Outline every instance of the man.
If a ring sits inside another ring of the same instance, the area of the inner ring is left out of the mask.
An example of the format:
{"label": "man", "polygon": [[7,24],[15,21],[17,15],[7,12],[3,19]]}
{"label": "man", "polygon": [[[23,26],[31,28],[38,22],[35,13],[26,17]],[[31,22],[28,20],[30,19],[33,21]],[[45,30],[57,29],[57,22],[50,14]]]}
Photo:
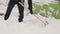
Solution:
{"label": "man", "polygon": [[[19,17],[18,21],[21,22],[23,21],[24,13],[23,14],[24,10],[24,7],[19,4],[18,2],[21,2],[22,0],[10,0],[10,2],[9,2],[7,10],[5,15],[4,20],[7,20],[9,17],[13,8],[15,5],[16,3],[18,5],[19,11]],[[23,1],[24,4],[24,0]]]}
{"label": "man", "polygon": [[[7,20],[9,17],[13,8],[15,4],[17,4],[19,9],[19,17],[18,21],[21,22],[23,21],[24,15],[24,7],[18,3],[21,2],[22,4],[22,1],[24,5],[24,0],[23,1],[21,0],[10,0],[9,5],[8,3],[8,7],[5,15],[4,20]],[[31,2],[29,1],[28,0],[29,6],[30,11],[31,9],[30,13],[32,14],[32,2],[31,4],[32,0]]]}

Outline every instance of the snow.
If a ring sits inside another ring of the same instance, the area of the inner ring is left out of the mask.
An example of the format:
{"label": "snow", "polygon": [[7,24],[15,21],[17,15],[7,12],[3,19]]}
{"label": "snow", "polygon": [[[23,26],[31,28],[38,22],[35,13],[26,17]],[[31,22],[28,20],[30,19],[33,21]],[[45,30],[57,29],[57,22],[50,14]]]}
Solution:
{"label": "snow", "polygon": [[[18,8],[14,7],[14,9],[12,11],[11,15],[9,19],[5,21],[4,18],[4,16],[0,16],[0,34],[60,34],[60,19],[56,19],[49,17],[51,18],[47,18],[42,16],[39,17],[44,21],[47,20],[49,24],[46,25],[46,26],[40,21],[35,17],[33,16],[35,15],[28,14],[27,16],[25,12],[24,17],[24,21],[20,23],[18,21],[19,12],[18,14]],[[0,5],[0,13],[4,13],[5,15],[6,9],[8,7],[6,7],[2,5]]]}

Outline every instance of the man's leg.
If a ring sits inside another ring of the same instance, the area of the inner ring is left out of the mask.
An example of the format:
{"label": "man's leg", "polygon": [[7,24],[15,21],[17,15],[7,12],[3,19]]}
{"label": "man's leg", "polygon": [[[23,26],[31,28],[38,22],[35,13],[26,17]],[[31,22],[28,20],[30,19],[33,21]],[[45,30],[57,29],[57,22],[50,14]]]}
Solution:
{"label": "man's leg", "polygon": [[15,3],[12,1],[10,1],[8,5],[8,7],[6,13],[4,17],[4,20],[7,20],[9,17],[11,13],[13,6],[14,8]]}
{"label": "man's leg", "polygon": [[28,0],[29,7],[31,15],[32,13],[33,15],[32,8],[32,0]]}
{"label": "man's leg", "polygon": [[[19,22],[22,22],[24,17],[24,7],[18,3],[19,13],[19,20],[18,18]],[[24,2],[23,1],[23,3],[24,3]]]}

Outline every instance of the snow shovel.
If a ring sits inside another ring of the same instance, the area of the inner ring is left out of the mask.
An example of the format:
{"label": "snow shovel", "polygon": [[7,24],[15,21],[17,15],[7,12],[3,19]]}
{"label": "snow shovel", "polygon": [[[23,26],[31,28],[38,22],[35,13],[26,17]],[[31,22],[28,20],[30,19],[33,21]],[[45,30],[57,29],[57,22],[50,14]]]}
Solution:
{"label": "snow shovel", "polygon": [[[44,21],[39,18],[36,14],[33,14],[35,17],[45,25],[49,24],[48,23],[46,20]],[[24,0],[22,0],[22,4],[21,2],[17,2],[24,7],[26,9],[30,11],[27,7],[24,6],[23,1]]]}

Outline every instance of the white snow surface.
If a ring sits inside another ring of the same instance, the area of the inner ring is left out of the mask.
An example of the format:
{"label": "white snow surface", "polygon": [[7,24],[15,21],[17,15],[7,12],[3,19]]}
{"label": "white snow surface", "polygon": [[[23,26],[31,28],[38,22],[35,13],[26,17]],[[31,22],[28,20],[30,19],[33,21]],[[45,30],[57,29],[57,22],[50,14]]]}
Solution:
{"label": "white snow surface", "polygon": [[[20,22],[19,24],[18,19],[19,13],[18,12],[18,8],[16,8],[14,7],[10,16],[8,20],[5,21],[4,18],[4,16],[0,16],[0,34],[60,34],[60,19],[56,19],[49,17],[51,18],[48,18],[41,16],[38,15],[40,19],[42,19],[44,22],[45,20],[48,21],[49,24],[45,25],[34,16],[30,14],[26,15],[26,11],[24,14],[24,18],[23,22]],[[5,15],[6,12],[6,8],[8,8],[2,5],[0,5],[0,13],[4,13]]]}

